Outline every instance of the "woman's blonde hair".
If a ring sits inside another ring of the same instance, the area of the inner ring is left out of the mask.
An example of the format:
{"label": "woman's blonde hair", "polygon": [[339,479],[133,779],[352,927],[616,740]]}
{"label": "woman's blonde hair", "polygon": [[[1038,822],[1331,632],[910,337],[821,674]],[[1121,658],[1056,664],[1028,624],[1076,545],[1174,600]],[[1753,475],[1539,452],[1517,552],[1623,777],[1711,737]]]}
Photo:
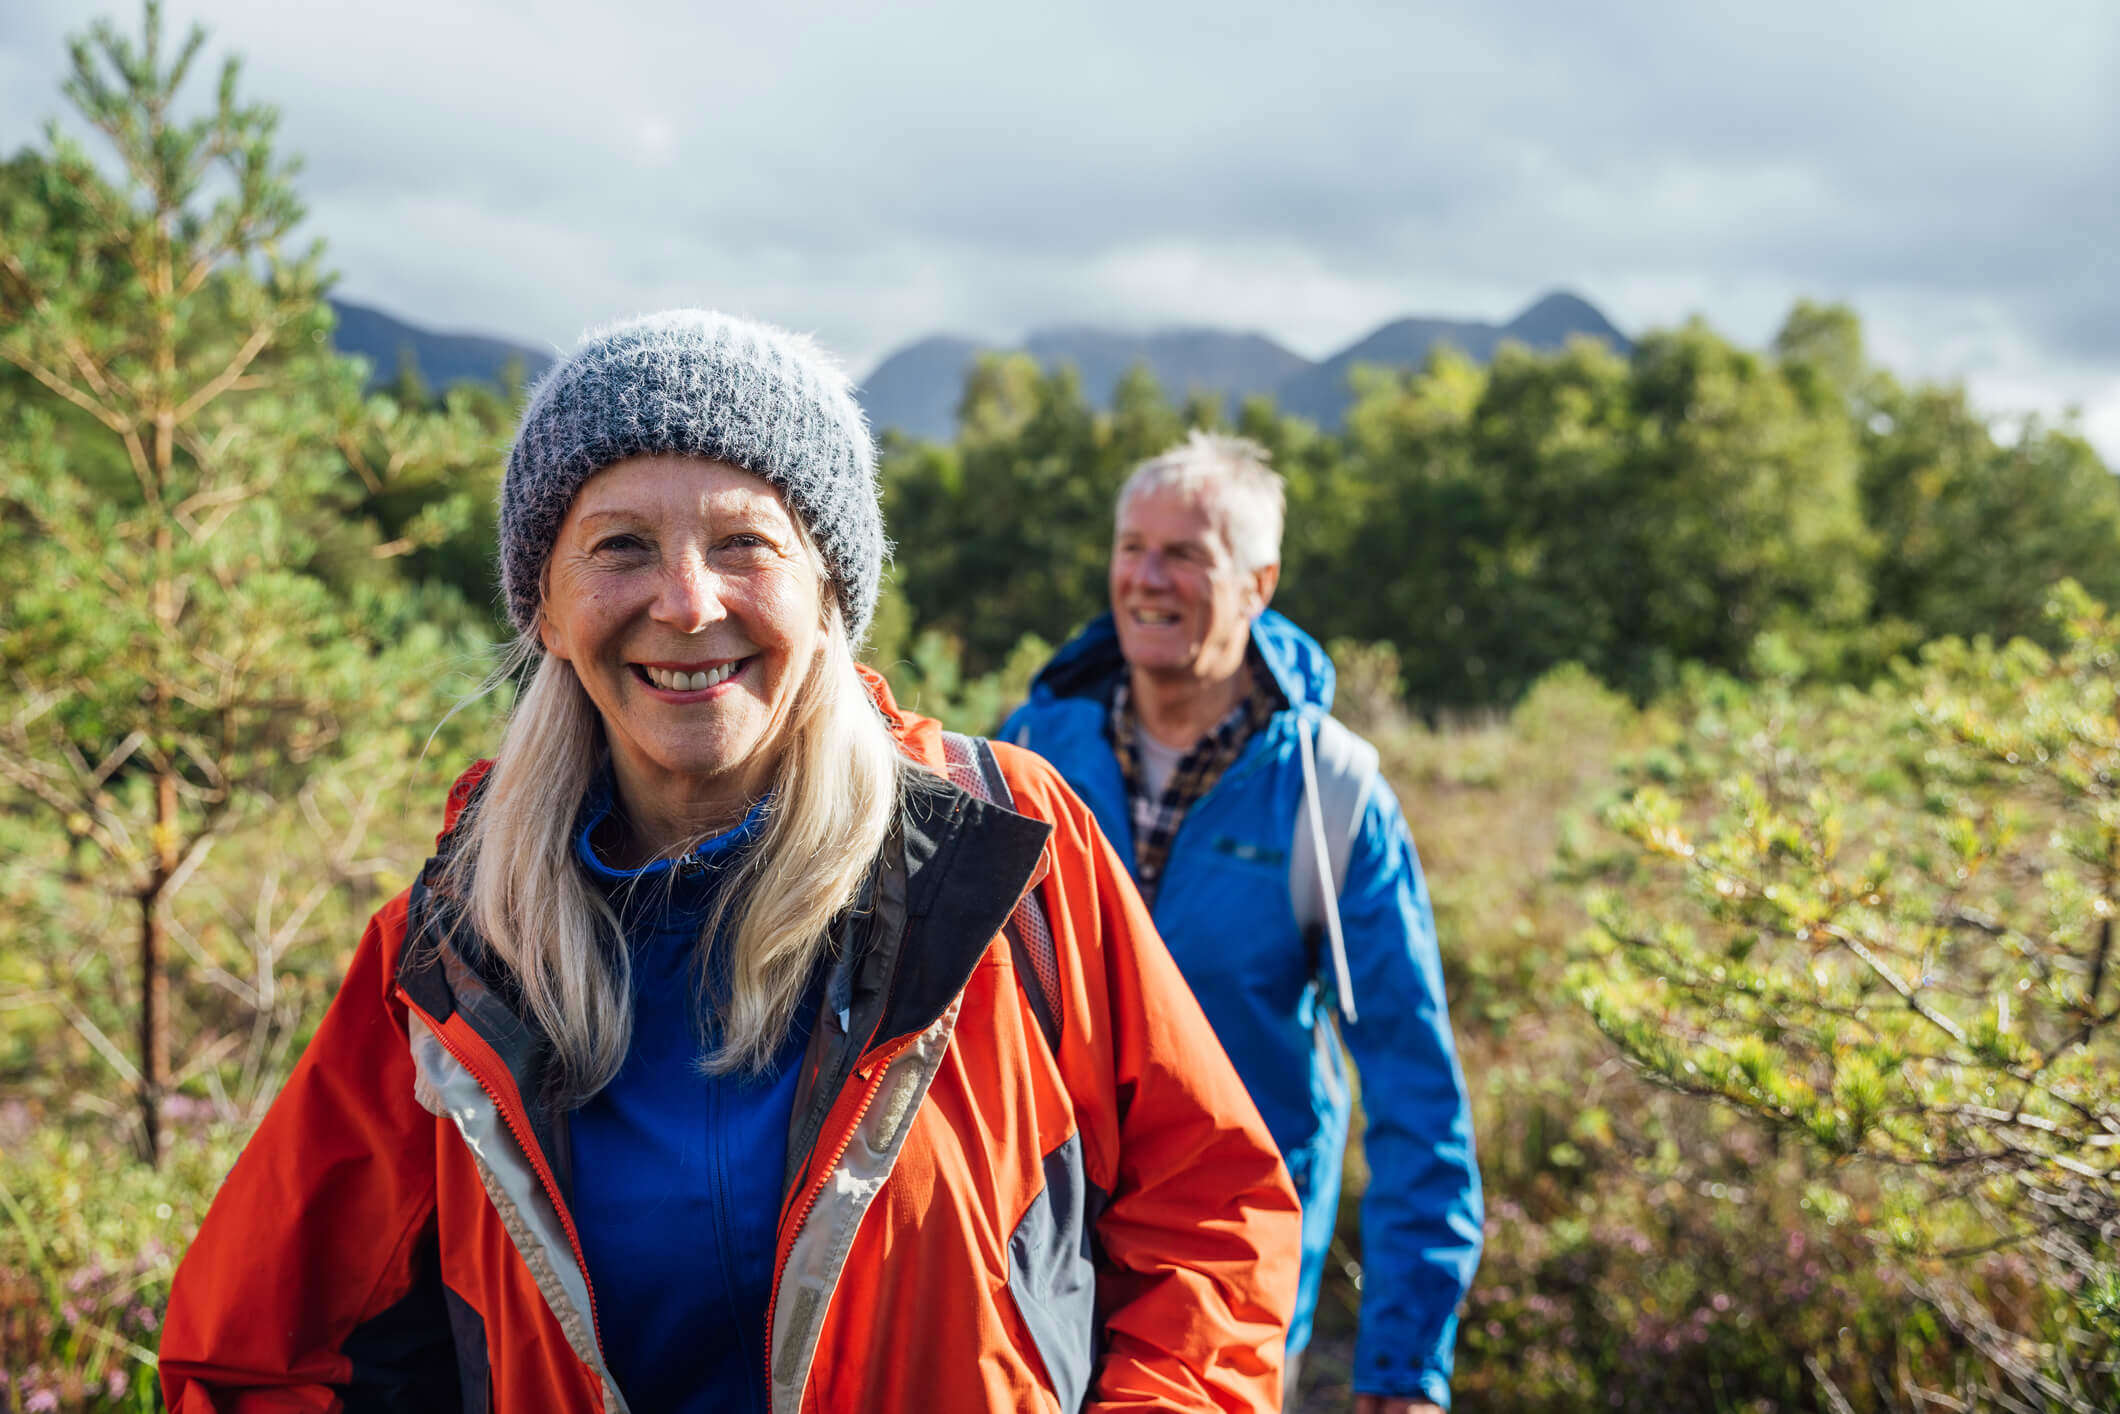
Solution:
{"label": "woman's blonde hair", "polygon": [[[559,1065],[553,1096],[562,1105],[580,1104],[616,1077],[629,1049],[632,1018],[630,962],[617,915],[575,856],[578,813],[607,749],[598,712],[568,661],[541,653],[534,632],[519,639],[509,659],[518,671],[537,659],[441,882],[482,940],[512,970],[531,1015],[553,1042]],[[913,764],[901,751],[859,674],[837,596],[821,583],[825,632],[780,721],[769,724],[761,748],[781,750],[760,835],[721,889],[701,935],[700,986],[708,989],[708,951],[726,938],[726,962],[712,970],[727,986],[712,992],[718,1040],[704,1064],[713,1073],[764,1071],[781,1050],[817,961],[829,948],[834,920],[853,903],[887,836]],[[822,578],[823,564],[799,519],[798,532]]]}

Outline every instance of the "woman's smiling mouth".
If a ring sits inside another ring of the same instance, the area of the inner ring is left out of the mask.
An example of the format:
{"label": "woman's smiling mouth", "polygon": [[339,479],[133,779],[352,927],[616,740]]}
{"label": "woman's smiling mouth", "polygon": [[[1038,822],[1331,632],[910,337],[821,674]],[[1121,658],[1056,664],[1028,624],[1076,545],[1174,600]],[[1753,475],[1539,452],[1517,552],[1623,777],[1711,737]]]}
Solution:
{"label": "woman's smiling mouth", "polygon": [[692,664],[656,664],[634,663],[629,665],[637,678],[662,695],[679,698],[690,698],[722,685],[738,675],[753,660],[748,657],[714,663]]}

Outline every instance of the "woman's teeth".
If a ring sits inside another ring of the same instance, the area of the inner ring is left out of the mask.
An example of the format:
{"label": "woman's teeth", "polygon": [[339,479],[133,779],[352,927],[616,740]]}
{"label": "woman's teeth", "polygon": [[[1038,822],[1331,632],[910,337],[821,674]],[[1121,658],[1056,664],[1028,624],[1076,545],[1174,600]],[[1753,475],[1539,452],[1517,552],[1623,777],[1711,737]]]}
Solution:
{"label": "woman's teeth", "polygon": [[709,670],[688,673],[645,666],[643,670],[656,686],[672,691],[696,691],[719,684],[737,671],[741,664],[740,659]]}

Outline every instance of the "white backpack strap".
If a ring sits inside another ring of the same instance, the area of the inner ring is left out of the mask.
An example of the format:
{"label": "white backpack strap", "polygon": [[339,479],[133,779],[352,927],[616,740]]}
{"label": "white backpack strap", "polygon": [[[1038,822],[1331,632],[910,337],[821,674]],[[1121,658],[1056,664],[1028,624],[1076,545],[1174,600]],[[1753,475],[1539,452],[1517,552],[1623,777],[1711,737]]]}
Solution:
{"label": "white backpack strap", "polygon": [[[1026,892],[1003,929],[1010,941],[1017,976],[1050,1047],[1057,1054],[1062,1023],[1056,1000],[1060,994],[1055,942],[1037,888]],[[942,734],[948,777],[955,786],[978,799],[1013,809],[1013,797],[988,741],[947,731]]]}
{"label": "white backpack strap", "polygon": [[1306,941],[1321,931],[1330,958],[1333,982],[1343,1018],[1351,1024],[1358,1019],[1338,906],[1368,794],[1379,768],[1376,748],[1330,716],[1320,718],[1315,729],[1299,713],[1297,726],[1304,787],[1294,831],[1290,862],[1290,886],[1295,915]]}

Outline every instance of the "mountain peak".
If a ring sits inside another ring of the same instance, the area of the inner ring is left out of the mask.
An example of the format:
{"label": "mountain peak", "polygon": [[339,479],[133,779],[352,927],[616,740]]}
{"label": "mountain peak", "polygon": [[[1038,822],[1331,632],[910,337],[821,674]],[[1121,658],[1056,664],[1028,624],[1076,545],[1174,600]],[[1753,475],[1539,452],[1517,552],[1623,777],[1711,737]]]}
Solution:
{"label": "mountain peak", "polygon": [[1624,352],[1632,343],[1590,302],[1570,291],[1556,290],[1541,296],[1512,319],[1501,331],[1505,336],[1540,347],[1557,346],[1573,335],[1585,335],[1603,339],[1615,349]]}

